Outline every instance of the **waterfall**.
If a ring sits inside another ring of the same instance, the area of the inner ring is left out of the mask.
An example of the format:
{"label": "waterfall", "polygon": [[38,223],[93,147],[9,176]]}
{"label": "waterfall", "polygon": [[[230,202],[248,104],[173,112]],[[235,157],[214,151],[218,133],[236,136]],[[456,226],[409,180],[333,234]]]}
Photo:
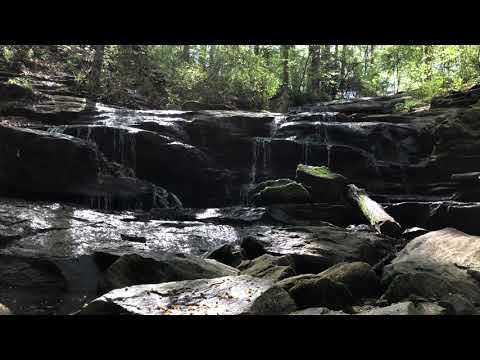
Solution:
{"label": "waterfall", "polygon": [[268,169],[270,160],[270,151],[271,153],[270,144],[271,138],[254,138],[252,144],[252,153],[253,157],[252,162],[249,173],[249,182],[240,187],[240,198],[243,204],[248,205],[248,193],[253,187],[257,180],[257,169],[259,168],[264,172]]}
{"label": "waterfall", "polygon": [[328,168],[331,168],[331,146],[329,137],[328,132],[328,126],[324,125],[324,144],[326,145],[327,155],[327,164]]}
{"label": "waterfall", "polygon": [[309,161],[310,145],[310,142],[306,141],[302,143],[303,153],[303,163],[306,165],[308,165]]}
{"label": "waterfall", "polygon": [[47,129],[47,132],[51,134],[63,134],[68,126],[64,125],[62,126],[51,127]]}
{"label": "waterfall", "polygon": [[283,122],[286,118],[285,114],[280,116],[275,116],[273,120],[270,124],[270,136],[271,138],[275,137],[275,135],[281,122]]}
{"label": "waterfall", "polygon": [[100,195],[89,197],[88,199],[89,207],[92,209],[97,209],[107,211],[112,210],[112,198],[111,194],[102,194],[104,195]]}

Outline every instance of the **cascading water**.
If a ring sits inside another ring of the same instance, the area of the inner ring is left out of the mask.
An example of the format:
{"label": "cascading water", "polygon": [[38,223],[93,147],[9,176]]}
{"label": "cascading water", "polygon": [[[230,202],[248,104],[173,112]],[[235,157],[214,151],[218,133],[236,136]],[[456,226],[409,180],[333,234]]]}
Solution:
{"label": "cascading water", "polygon": [[331,168],[331,146],[330,139],[328,133],[328,126],[326,125],[324,125],[324,144],[326,145],[327,155],[327,164],[328,168]]}
{"label": "cascading water", "polygon": [[303,154],[303,163],[306,165],[310,164],[309,163],[310,145],[310,143],[308,140],[304,142],[302,142]]}
{"label": "cascading water", "polygon": [[240,192],[240,199],[243,204],[248,205],[249,202],[248,195],[250,191],[253,187],[257,180],[257,170],[260,170],[260,175],[263,176],[268,169],[270,160],[270,146],[271,138],[262,138],[258,137],[253,139],[252,146],[253,146],[252,151],[252,163],[249,174],[249,182],[241,187]]}
{"label": "cascading water", "polygon": [[55,126],[57,127],[52,127],[47,129],[47,132],[51,134],[63,134],[65,131],[67,127],[65,126]]}
{"label": "cascading water", "polygon": [[273,138],[275,137],[277,131],[279,126],[286,118],[285,114],[280,116],[275,116],[273,120],[270,124],[270,137]]}

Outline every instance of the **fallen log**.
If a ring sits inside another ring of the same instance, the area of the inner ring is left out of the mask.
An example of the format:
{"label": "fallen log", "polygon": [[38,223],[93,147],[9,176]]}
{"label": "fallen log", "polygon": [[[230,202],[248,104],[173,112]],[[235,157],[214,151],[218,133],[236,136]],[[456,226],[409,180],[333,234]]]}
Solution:
{"label": "fallen log", "polygon": [[367,196],[365,190],[359,188],[352,184],[347,186],[347,197],[354,202],[361,212],[373,227],[380,233],[388,236],[397,237],[401,235],[402,231],[401,225],[387,213],[385,211],[382,206]]}

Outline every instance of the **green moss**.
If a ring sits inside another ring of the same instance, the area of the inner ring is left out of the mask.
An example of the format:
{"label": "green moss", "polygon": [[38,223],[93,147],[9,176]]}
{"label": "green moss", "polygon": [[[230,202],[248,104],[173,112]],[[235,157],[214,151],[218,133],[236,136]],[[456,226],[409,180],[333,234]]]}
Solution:
{"label": "green moss", "polygon": [[301,184],[295,182],[291,182],[285,185],[275,186],[267,186],[254,197],[254,202],[259,205],[278,203],[301,203],[310,201],[310,195],[307,189]]}
{"label": "green moss", "polygon": [[297,167],[297,172],[303,172],[309,175],[322,178],[332,179],[336,179],[339,175],[334,173],[326,166],[320,166],[320,167],[304,165],[300,163]]}
{"label": "green moss", "polygon": [[17,78],[12,78],[7,81],[7,84],[17,86],[22,88],[30,92],[34,91],[33,90],[31,81],[25,78],[19,77],[15,77]]}

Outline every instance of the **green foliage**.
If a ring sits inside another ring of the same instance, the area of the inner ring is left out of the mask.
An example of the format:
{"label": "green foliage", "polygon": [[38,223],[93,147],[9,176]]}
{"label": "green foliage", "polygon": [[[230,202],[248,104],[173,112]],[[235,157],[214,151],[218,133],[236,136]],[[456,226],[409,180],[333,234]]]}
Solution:
{"label": "green foliage", "polygon": [[[284,64],[280,52],[280,45],[187,45],[106,45],[104,53],[100,79],[100,97],[102,101],[127,105],[142,101],[150,106],[180,108],[184,102],[196,101],[206,104],[230,104],[237,108],[254,110],[267,109],[272,98],[279,94],[283,79]],[[312,61],[307,45],[294,45],[288,49],[289,94],[291,105],[298,105],[308,102],[331,100],[354,96],[380,96],[403,91],[414,97],[397,110],[408,111],[428,103],[433,96],[453,90],[459,90],[480,83],[480,45],[320,45],[320,63],[314,77],[320,84],[320,89],[314,96],[309,88],[309,72]],[[41,72],[47,74],[66,74],[73,75],[79,90],[89,93],[89,77],[92,67],[95,49],[94,45],[0,45],[0,69],[19,72],[26,71]]]}
{"label": "green foliage", "polygon": [[9,79],[7,83],[14,85],[19,86],[29,91],[33,91],[32,86],[32,84],[30,80],[25,78],[19,77],[15,78],[13,78]]}

